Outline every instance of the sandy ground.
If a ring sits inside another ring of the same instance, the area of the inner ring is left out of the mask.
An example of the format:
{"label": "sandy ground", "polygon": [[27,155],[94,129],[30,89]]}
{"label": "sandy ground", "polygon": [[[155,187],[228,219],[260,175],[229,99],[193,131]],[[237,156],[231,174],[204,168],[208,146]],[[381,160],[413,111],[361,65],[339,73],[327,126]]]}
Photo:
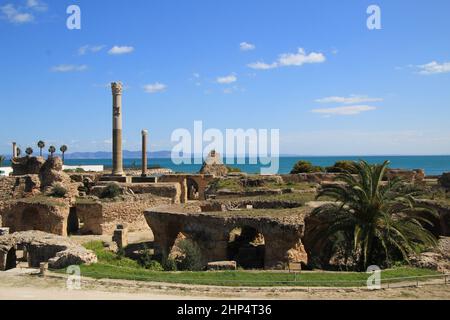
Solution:
{"label": "sandy ground", "polygon": [[408,287],[370,291],[358,289],[316,289],[312,290],[287,288],[224,288],[209,286],[197,286],[156,283],[138,282],[123,280],[96,280],[83,278],[80,290],[68,290],[66,286],[66,278],[61,276],[54,276],[42,277],[35,275],[31,275],[25,270],[16,269],[16,271],[0,272],[0,300],[11,299],[40,300],[77,300],[81,299],[94,300],[100,299],[105,300],[151,300],[172,299],[176,300],[201,299],[299,299],[303,300],[320,299],[445,299],[450,300],[450,285],[437,284],[418,287]]}

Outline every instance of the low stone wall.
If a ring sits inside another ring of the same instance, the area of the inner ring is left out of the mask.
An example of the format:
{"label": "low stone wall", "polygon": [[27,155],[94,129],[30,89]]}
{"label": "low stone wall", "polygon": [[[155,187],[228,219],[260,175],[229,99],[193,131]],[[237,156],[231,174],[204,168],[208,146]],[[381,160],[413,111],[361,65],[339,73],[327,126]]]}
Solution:
{"label": "low stone wall", "polygon": [[69,203],[54,199],[50,200],[42,197],[42,200],[30,198],[31,199],[23,199],[15,201],[10,201],[4,204],[0,211],[3,226],[9,227],[11,232],[34,230],[38,230],[59,235],[66,236],[67,234],[67,220],[70,209]]}
{"label": "low stone wall", "polygon": [[295,183],[308,182],[313,183],[330,182],[334,181],[338,174],[334,173],[302,173],[298,174],[286,174],[280,175],[283,180],[284,183]]}
{"label": "low stone wall", "polygon": [[120,200],[106,201],[80,202],[76,204],[76,213],[83,225],[79,233],[86,234],[94,234],[98,235],[105,234],[113,234],[117,224],[122,224],[126,225],[129,231],[150,231],[143,214],[146,209],[157,206],[171,204],[171,198],[155,197],[149,194],[127,196]]}

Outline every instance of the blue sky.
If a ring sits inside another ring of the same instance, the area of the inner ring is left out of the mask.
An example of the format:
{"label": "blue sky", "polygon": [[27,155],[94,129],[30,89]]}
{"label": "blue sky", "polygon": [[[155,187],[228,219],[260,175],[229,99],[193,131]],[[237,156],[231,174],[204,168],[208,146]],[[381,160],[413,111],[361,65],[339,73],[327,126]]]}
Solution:
{"label": "blue sky", "polygon": [[[167,150],[171,149],[170,134],[177,128],[192,129],[194,120],[202,120],[205,128],[232,128],[280,129],[280,149],[281,153],[313,155],[434,154],[450,154],[450,18],[450,2],[445,0],[423,1],[299,1],[232,0],[160,1],[136,0],[128,2],[115,0],[104,1],[0,0],[0,71],[0,108],[2,120],[0,135],[0,153],[10,154],[10,141],[17,141],[23,149],[42,139],[55,145],[68,144],[70,152],[110,150],[111,114],[111,94],[107,84],[120,79],[126,87],[123,98],[125,150],[140,150],[140,129],[149,129],[151,150]],[[66,7],[76,3],[81,9],[81,30],[69,30],[66,26]],[[370,30],[366,27],[367,7],[376,3],[381,9],[382,30]]]}

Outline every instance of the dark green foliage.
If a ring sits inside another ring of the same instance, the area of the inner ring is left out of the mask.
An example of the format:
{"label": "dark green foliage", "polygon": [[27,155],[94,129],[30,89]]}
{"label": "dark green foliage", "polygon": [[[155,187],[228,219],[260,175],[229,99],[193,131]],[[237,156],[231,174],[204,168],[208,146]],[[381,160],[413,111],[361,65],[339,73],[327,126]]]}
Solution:
{"label": "dark green foliage", "polygon": [[324,171],[322,167],[318,166],[314,166],[311,162],[303,160],[299,160],[294,166],[290,173],[292,174],[305,173],[311,173],[322,172]]}
{"label": "dark green foliage", "polygon": [[184,257],[182,260],[177,263],[177,269],[183,271],[198,271],[202,270],[203,266],[201,260],[201,252],[197,245],[193,242],[187,239],[180,241],[178,245],[179,249],[183,253]]}
{"label": "dark green foliage", "polygon": [[101,198],[114,198],[119,196],[122,192],[120,186],[116,183],[109,183],[103,190],[101,194]]}
{"label": "dark green foliage", "polygon": [[443,173],[441,177],[439,178],[439,182],[440,186],[447,190],[450,190],[450,173]]}
{"label": "dark green foliage", "polygon": [[56,197],[62,198],[66,196],[67,192],[67,190],[63,185],[59,183],[55,183],[52,187],[51,192],[51,196]]}
{"label": "dark green foliage", "polygon": [[388,166],[388,161],[380,165],[371,165],[364,161],[355,164],[358,173],[356,177],[346,171],[336,179],[345,184],[323,186],[318,195],[318,199],[324,196],[335,200],[336,202],[323,205],[313,210],[312,215],[318,222],[312,231],[312,235],[315,243],[323,248],[329,248],[335,254],[343,255],[346,260],[355,261],[354,265],[356,269],[363,271],[370,265],[388,266],[396,261],[403,260],[408,261],[409,255],[415,253],[422,248],[435,246],[437,241],[433,234],[424,228],[425,225],[432,226],[430,219],[436,216],[436,212],[426,206],[419,203],[414,198],[418,191],[414,188],[407,186],[399,179],[393,179],[386,183],[381,182]]}
{"label": "dark green foliage", "polygon": [[177,271],[177,265],[176,261],[173,258],[167,257],[163,259],[162,264],[164,271]]}
{"label": "dark green foliage", "polygon": [[338,161],[332,166],[327,168],[327,172],[334,173],[338,173],[347,172],[353,174],[357,174],[357,171],[355,167],[355,161],[343,160],[342,161]]}

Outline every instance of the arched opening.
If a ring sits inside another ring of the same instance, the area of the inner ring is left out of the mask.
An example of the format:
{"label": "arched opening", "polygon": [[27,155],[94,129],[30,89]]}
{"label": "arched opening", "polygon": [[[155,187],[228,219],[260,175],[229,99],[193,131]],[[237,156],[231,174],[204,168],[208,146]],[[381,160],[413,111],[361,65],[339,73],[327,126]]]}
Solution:
{"label": "arched opening", "polygon": [[199,187],[197,183],[194,179],[188,177],[187,180],[187,186],[188,196],[188,200],[198,200],[199,198]]}
{"label": "arched opening", "polygon": [[228,259],[236,261],[238,266],[247,269],[257,269],[264,268],[265,242],[263,234],[258,232],[256,229],[248,226],[234,228],[230,233],[227,251]]}
{"label": "arched opening", "polygon": [[5,267],[5,270],[13,269],[16,268],[17,262],[16,252],[15,248],[11,248],[8,252],[7,255]]}
{"label": "arched opening", "polygon": [[69,213],[67,223],[67,234],[69,235],[78,233],[80,228],[80,221],[77,214],[76,207],[71,207]]}

